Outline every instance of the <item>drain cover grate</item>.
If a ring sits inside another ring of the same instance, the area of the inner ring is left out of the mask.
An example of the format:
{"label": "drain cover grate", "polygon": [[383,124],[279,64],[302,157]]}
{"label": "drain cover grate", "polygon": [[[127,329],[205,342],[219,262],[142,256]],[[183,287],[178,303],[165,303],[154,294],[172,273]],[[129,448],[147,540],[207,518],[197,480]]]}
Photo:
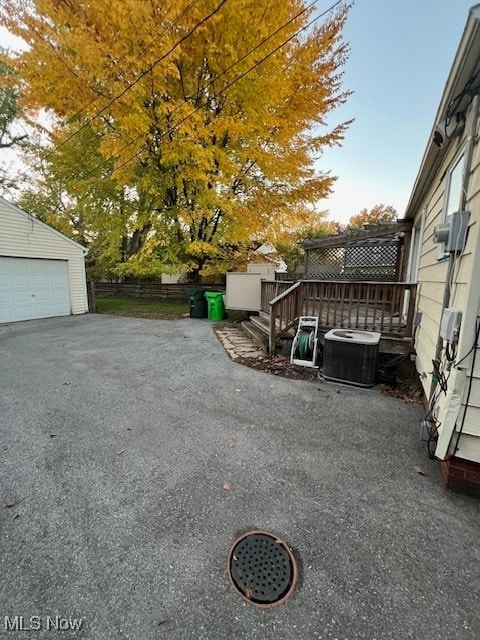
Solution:
{"label": "drain cover grate", "polygon": [[294,556],[286,544],[275,536],[263,531],[254,531],[244,535],[235,542],[230,551],[228,562],[228,573],[233,586],[240,595],[253,604],[263,607],[271,607],[282,603],[291,595],[297,580],[297,568]]}

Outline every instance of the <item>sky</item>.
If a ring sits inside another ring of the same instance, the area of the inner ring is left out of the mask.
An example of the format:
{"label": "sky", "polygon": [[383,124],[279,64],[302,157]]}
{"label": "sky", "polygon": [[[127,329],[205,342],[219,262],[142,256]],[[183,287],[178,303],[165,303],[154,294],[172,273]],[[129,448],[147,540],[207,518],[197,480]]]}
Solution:
{"label": "sky", "polygon": [[[347,131],[342,147],[326,150],[317,164],[318,168],[338,177],[332,196],[318,203],[319,210],[329,210],[329,219],[344,223],[363,208],[370,208],[377,204],[393,205],[402,218],[430,134],[446,80],[468,16],[468,11],[475,0],[357,0],[350,12],[343,37],[352,49],[344,70],[344,89],[354,92],[345,105],[335,110],[329,119],[331,125],[354,118],[354,122]],[[0,29],[0,45],[15,46],[15,42],[8,33]],[[324,11],[334,0],[318,0],[318,11]]]}
{"label": "sky", "polygon": [[[354,91],[347,104],[334,111],[329,119],[332,124],[355,118],[341,148],[327,149],[317,167],[338,177],[331,197],[318,203],[320,209],[329,210],[329,219],[347,222],[350,216],[380,203],[395,206],[401,219],[405,210],[434,121],[449,71],[468,17],[468,9],[475,4],[474,0],[356,0],[344,31],[344,38],[351,48],[350,57],[346,65],[343,88]],[[319,9],[330,4],[329,0],[320,0]]]}

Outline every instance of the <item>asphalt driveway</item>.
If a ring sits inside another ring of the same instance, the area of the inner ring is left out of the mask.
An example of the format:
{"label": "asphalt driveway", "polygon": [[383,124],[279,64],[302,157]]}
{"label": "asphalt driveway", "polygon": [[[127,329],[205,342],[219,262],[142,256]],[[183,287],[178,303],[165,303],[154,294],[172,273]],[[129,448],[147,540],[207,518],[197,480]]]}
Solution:
{"label": "asphalt driveway", "polygon": [[[7,638],[48,638],[208,640],[330,639],[401,640],[479,639],[480,635],[480,502],[443,491],[436,462],[429,462],[417,438],[422,408],[367,390],[289,380],[254,371],[230,361],[207,320],[157,321],[91,315],[0,326],[0,636]],[[302,578],[293,598],[277,609],[262,611],[244,603],[230,588],[225,572],[227,550],[238,534],[252,528],[268,529],[291,543],[300,561]],[[47,616],[85,620],[81,631],[55,631],[46,629]],[[6,629],[17,615],[43,628],[34,633]],[[415,474],[414,464],[421,464],[427,475]]]}

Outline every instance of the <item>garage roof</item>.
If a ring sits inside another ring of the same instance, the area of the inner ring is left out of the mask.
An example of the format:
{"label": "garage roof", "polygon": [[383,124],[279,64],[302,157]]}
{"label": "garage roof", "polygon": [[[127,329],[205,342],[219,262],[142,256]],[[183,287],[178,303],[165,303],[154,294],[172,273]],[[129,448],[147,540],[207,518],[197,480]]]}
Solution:
{"label": "garage roof", "polygon": [[53,234],[58,236],[75,247],[79,250],[85,255],[88,253],[88,249],[60,232],[49,225],[40,220],[35,216],[25,211],[2,196],[0,196],[0,204],[2,204],[12,211],[37,224],[42,226],[47,229]]}

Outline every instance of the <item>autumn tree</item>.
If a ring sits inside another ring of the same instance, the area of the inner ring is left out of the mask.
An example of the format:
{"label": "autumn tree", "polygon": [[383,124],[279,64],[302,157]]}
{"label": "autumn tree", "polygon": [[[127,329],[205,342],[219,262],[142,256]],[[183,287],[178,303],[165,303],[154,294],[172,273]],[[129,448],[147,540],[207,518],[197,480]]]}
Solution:
{"label": "autumn tree", "polygon": [[[130,271],[122,271],[132,256],[138,253],[142,235],[140,230],[153,205],[153,197],[146,199],[146,193],[141,192],[143,199],[139,197],[133,182],[120,184],[112,178],[113,161],[105,161],[99,149],[101,138],[89,125],[81,130],[61,152],[52,155],[49,149],[35,149],[31,162],[36,162],[37,178],[34,184],[23,191],[18,201],[19,205],[81,244],[88,245],[87,266],[91,277],[117,277]],[[151,262],[148,275],[159,276],[162,270],[162,263],[158,260]],[[69,125],[70,132],[77,130],[73,125]]]}
{"label": "autumn tree", "polygon": [[391,222],[396,220],[398,216],[396,209],[391,205],[377,204],[369,210],[366,208],[362,209],[357,215],[352,216],[349,220],[348,226],[351,228],[357,228],[362,227],[366,224],[377,224],[380,222]]}
{"label": "autumn tree", "polygon": [[[4,78],[0,87],[0,149],[11,148],[25,140],[26,134],[14,132],[14,124],[19,114],[17,104],[18,96],[17,91],[12,84],[13,69],[9,66],[0,58],[0,77]],[[0,48],[0,56],[4,56],[8,53]]]}
{"label": "autumn tree", "polygon": [[283,259],[287,263],[288,271],[292,273],[299,264],[304,262],[304,251],[301,243],[305,241],[323,237],[328,235],[332,235],[339,232],[340,228],[339,223],[326,219],[328,215],[327,211],[322,212],[310,211],[303,223],[291,228],[284,228],[275,234],[275,246]]}
{"label": "autumn tree", "polygon": [[0,167],[0,185],[12,187],[14,182],[7,168],[4,160],[5,150],[15,148],[21,146],[25,141],[27,136],[24,132],[19,130],[18,123],[20,115],[18,104],[18,92],[15,86],[14,71],[12,67],[5,63],[2,59],[3,56],[8,56],[7,51],[0,47],[0,158],[2,164]]}
{"label": "autumn tree", "polygon": [[[194,275],[224,268],[233,254],[249,251],[253,242],[270,242],[276,220],[302,221],[309,205],[329,195],[335,177],[314,167],[324,147],[341,143],[348,122],[327,131],[325,117],[348,97],[341,87],[342,68],[349,52],[341,37],[349,6],[341,4],[319,23],[304,0],[245,0],[240,4],[233,0],[111,0],[89,0],[79,3],[68,0],[5,0],[0,11],[0,23],[27,42],[30,48],[9,60],[22,85],[22,105],[32,113],[47,110],[55,120],[50,147],[42,156],[44,188],[59,179],[72,207],[80,207],[89,239],[102,247],[99,256],[107,254],[117,261],[116,274],[148,274],[162,264],[185,264]],[[83,149],[78,141],[87,130],[93,138]],[[96,202],[92,213],[87,203]],[[64,216],[60,207],[55,215]]]}

